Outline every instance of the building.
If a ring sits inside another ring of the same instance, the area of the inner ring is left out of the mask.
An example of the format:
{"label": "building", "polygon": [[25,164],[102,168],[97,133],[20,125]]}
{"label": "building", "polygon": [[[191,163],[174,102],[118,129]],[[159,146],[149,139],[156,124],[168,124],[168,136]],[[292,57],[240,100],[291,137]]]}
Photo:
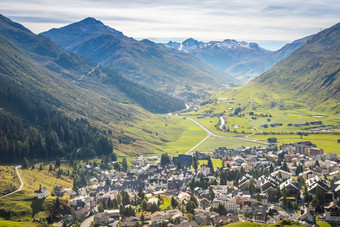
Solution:
{"label": "building", "polygon": [[34,193],[34,197],[38,199],[42,199],[48,197],[49,193],[47,188],[45,187],[41,187],[41,184],[38,191],[37,189]]}
{"label": "building", "polygon": [[146,159],[142,156],[144,155],[142,155],[132,161],[132,165],[135,167],[141,167],[145,166],[147,162],[146,163]]}
{"label": "building", "polygon": [[336,202],[331,202],[329,206],[325,207],[326,218],[326,222],[339,224],[340,222],[340,208],[339,204],[335,203]]}
{"label": "building", "polygon": [[109,215],[107,212],[103,212],[101,213],[97,213],[94,218],[94,220],[96,225],[106,225],[108,224],[110,220]]}
{"label": "building", "polygon": [[215,198],[213,201],[213,208],[217,209],[219,205],[223,205],[228,212],[230,212],[237,213],[240,208],[237,204],[235,199],[221,198],[222,199]]}
{"label": "building", "polygon": [[62,187],[58,185],[59,186],[55,186],[53,189],[55,195],[58,196],[63,196],[64,194]]}
{"label": "building", "polygon": [[154,212],[151,216],[152,221],[152,225],[159,225],[163,223],[165,221],[166,217],[165,213],[160,211],[156,211],[158,212]]}
{"label": "building", "polygon": [[312,147],[314,148],[310,148],[310,154],[311,156],[322,155],[324,154],[324,150],[320,148],[316,148]]}

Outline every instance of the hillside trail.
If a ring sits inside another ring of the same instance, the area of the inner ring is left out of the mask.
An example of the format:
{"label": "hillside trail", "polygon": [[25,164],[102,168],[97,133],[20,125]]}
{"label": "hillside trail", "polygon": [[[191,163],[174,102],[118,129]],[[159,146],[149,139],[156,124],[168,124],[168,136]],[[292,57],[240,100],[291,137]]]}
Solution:
{"label": "hillside trail", "polygon": [[21,184],[19,188],[16,190],[0,197],[0,199],[4,198],[17,192],[21,191],[24,185],[24,183],[22,179],[18,170],[20,167],[21,169],[21,165],[16,165],[18,166],[15,166],[16,173],[19,179]]}

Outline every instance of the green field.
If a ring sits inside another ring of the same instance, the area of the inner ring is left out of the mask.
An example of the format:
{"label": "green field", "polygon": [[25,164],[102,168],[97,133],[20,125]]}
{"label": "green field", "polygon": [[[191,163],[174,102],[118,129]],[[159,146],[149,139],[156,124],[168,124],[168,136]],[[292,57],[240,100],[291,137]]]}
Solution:
{"label": "green field", "polygon": [[265,146],[256,143],[245,141],[233,138],[225,138],[215,137],[211,137],[208,139],[198,147],[197,148],[196,150],[202,152],[210,152],[220,147],[235,148],[242,147],[242,146],[246,147],[261,146]]}
{"label": "green field", "polygon": [[304,141],[310,141],[315,144],[320,148],[324,149],[325,154],[326,153],[336,153],[340,154],[340,144],[336,142],[338,141],[336,140],[340,139],[340,135],[317,134],[311,134],[307,136],[302,136],[302,138],[298,135],[253,135],[248,138],[252,139],[256,139],[260,141],[267,142],[267,139],[271,137],[275,137],[278,139],[278,143],[276,144],[280,145],[283,143],[299,142]]}
{"label": "green field", "polygon": [[20,184],[19,180],[16,173],[14,166],[0,166],[0,196],[11,192],[14,191],[19,188]]}
{"label": "green field", "polygon": [[150,143],[154,146],[155,150],[146,151],[140,150],[133,152],[128,153],[135,156],[142,153],[149,155],[159,155],[164,152],[166,152],[170,155],[175,156],[179,154],[184,153],[194,146],[206,136],[206,133],[198,126],[193,122],[189,120],[176,116],[168,116],[155,116],[155,118],[150,119],[146,119],[136,124],[132,127],[128,128],[129,131],[136,133],[144,137]]}
{"label": "green field", "polygon": [[[296,142],[308,140],[315,144],[319,147],[324,149],[326,153],[333,152],[340,153],[340,146],[337,142],[340,137],[340,135],[334,135],[340,133],[340,117],[339,113],[314,110],[304,103],[298,102],[294,100],[285,99],[276,94],[269,94],[265,91],[247,87],[247,93],[240,87],[218,92],[210,97],[210,103],[198,107],[196,111],[183,114],[184,116],[195,118],[202,124],[215,134],[227,136],[240,136],[264,142],[267,142],[267,138],[272,137],[276,137],[280,140],[278,144]],[[223,139],[211,138],[196,149],[200,151],[210,151],[220,146],[226,146],[231,148],[243,146],[254,146],[242,141],[226,141],[224,145]],[[207,118],[196,118],[198,115],[209,115],[212,114],[222,114],[226,120],[226,133],[216,128],[219,121],[219,117]],[[296,124],[302,122],[310,122],[312,121],[322,121],[323,125],[311,126],[313,125],[297,127],[293,126],[288,126],[288,124]],[[282,126],[264,128],[260,126],[265,123],[269,125],[273,123],[282,123]],[[297,133],[309,133],[309,136],[305,136],[301,139]],[[268,135],[251,135],[257,133],[264,133],[268,133]],[[228,98],[228,100],[218,100],[218,98]],[[241,108],[236,115],[235,112],[237,108]],[[312,135],[311,133],[317,133]]]}
{"label": "green field", "polygon": [[[34,219],[47,218],[48,214],[48,211],[56,197],[50,195],[52,191],[53,191],[53,187],[60,184],[63,188],[68,187],[72,187],[72,180],[67,176],[68,166],[64,165],[60,166],[64,173],[59,178],[57,175],[57,171],[53,171],[49,172],[49,164],[47,163],[43,165],[43,170],[40,171],[39,168],[40,163],[36,163],[34,169],[20,169],[19,171],[24,183],[23,190],[19,192],[13,194],[7,197],[0,199],[0,208],[3,212],[4,216],[2,217],[15,222],[0,221],[0,225],[6,226],[7,224],[11,224],[10,226],[21,226],[22,222],[29,222]],[[50,194],[46,199],[40,200],[34,199],[34,191],[39,189],[40,184],[48,189]],[[21,222],[19,223],[16,225],[16,222]]]}
{"label": "green field", "polygon": [[28,222],[17,222],[5,220],[1,220],[0,218],[0,227],[20,227],[37,226],[37,224],[36,223]]}

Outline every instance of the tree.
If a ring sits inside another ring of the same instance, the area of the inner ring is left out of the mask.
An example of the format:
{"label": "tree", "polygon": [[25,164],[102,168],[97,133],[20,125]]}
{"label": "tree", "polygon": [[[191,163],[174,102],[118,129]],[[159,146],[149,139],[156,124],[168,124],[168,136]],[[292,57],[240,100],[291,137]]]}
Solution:
{"label": "tree", "polygon": [[208,158],[208,166],[210,169],[210,173],[213,174],[214,174],[214,169],[210,155]]}
{"label": "tree", "polygon": [[161,156],[161,166],[164,167],[169,163],[170,163],[170,158],[168,154],[167,153],[163,153]]}
{"label": "tree", "polygon": [[214,200],[215,196],[215,194],[212,188],[213,187],[209,187],[209,194],[210,200]]}
{"label": "tree", "polygon": [[197,156],[196,154],[194,156],[193,154],[193,159],[192,163],[193,161],[193,166],[196,172],[197,172],[198,167],[198,163]]}
{"label": "tree", "polygon": [[52,164],[50,164],[49,168],[49,172],[51,172],[53,169]]}
{"label": "tree", "polygon": [[110,157],[111,161],[117,161],[117,157],[115,153],[113,153],[115,152],[111,153]]}
{"label": "tree", "polygon": [[145,221],[145,218],[143,214],[141,216],[141,224],[143,225]]}
{"label": "tree", "polygon": [[151,212],[152,213],[153,213],[160,210],[159,206],[155,203],[152,203],[150,208]]}
{"label": "tree", "polygon": [[107,185],[111,185],[111,182],[109,178],[107,178],[105,184]]}
{"label": "tree", "polygon": [[122,161],[122,164],[124,172],[126,172],[128,168],[126,157],[124,157]]}
{"label": "tree", "polygon": [[284,160],[284,162],[281,169],[285,171],[289,172],[289,169],[286,162]]}
{"label": "tree", "polygon": [[253,195],[255,193],[256,189],[255,184],[253,180],[254,179],[250,179],[248,183],[248,189],[251,195]]}
{"label": "tree", "polygon": [[171,205],[174,210],[178,205],[178,203],[176,199],[172,196],[171,199]]}
{"label": "tree", "polygon": [[27,169],[29,166],[29,162],[27,158],[25,156],[23,160],[22,167],[23,169]]}
{"label": "tree", "polygon": [[41,164],[40,163],[39,171],[42,171],[43,169],[43,165]]}
{"label": "tree", "polygon": [[188,213],[193,214],[194,214],[194,210],[196,207],[195,203],[191,200],[189,200],[186,205],[186,209]]}
{"label": "tree", "polygon": [[57,156],[56,161],[55,168],[59,168],[61,164],[61,162],[59,156]]}
{"label": "tree", "polygon": [[220,216],[228,214],[227,213],[227,211],[225,207],[221,204],[220,203],[216,211],[218,213],[219,213]]}

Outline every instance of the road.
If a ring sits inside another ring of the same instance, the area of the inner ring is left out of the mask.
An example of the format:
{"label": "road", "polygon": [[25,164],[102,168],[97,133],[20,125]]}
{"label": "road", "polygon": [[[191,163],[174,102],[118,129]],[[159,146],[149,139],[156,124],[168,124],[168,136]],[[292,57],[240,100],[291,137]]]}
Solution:
{"label": "road", "polygon": [[94,219],[94,215],[91,216],[84,220],[80,226],[81,227],[90,227],[91,223]]}
{"label": "road", "polygon": [[18,166],[15,166],[16,173],[19,179],[21,184],[19,188],[16,190],[12,192],[7,194],[0,197],[0,199],[3,198],[4,198],[17,192],[21,191],[24,185],[24,183],[22,179],[18,170],[20,167],[21,169],[21,165],[16,165]]}
{"label": "road", "polygon": [[215,134],[208,129],[200,123],[194,119],[190,118],[186,118],[192,121],[200,127],[205,131],[206,131],[207,135],[207,136],[192,148],[185,153],[185,154],[189,155],[190,154],[199,146],[209,138],[211,137],[226,138],[240,140],[255,143],[263,145],[269,145],[269,143],[262,142],[256,141],[258,140],[253,140],[241,137],[236,137],[224,136]]}
{"label": "road", "polygon": [[92,71],[93,73],[95,69],[99,67],[99,64],[87,73],[82,75],[79,80],[82,80],[84,76],[86,76],[92,73]]}

